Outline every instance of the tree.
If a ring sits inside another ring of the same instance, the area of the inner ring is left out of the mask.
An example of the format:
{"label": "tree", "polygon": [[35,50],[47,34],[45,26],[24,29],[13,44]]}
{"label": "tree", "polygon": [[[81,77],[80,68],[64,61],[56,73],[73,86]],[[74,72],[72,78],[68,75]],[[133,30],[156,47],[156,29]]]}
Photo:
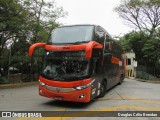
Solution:
{"label": "tree", "polygon": [[122,18],[130,25],[133,27],[137,28],[141,31],[143,31],[144,30],[149,32],[149,38],[151,38],[156,29],[160,26],[160,0],[123,0],[121,4],[117,7],[116,6],[115,10],[119,15]]}
{"label": "tree", "polygon": [[4,76],[6,76],[8,71],[9,66],[17,66],[17,63],[21,63],[20,62],[24,63],[29,60],[27,56],[28,49],[30,44],[41,41],[45,42],[48,38],[50,31],[60,25],[56,20],[61,17],[63,17],[66,15],[66,11],[65,13],[62,8],[58,8],[54,3],[55,2],[44,2],[44,0],[1,0],[0,3],[0,15],[1,13],[0,20],[0,74]]}
{"label": "tree", "polygon": [[[23,5],[27,10],[31,12],[30,17],[31,19],[32,17],[31,23],[32,21],[32,31],[34,38],[32,42],[34,43],[38,41],[44,41],[43,38],[44,34],[44,33],[48,36],[52,29],[53,29],[59,26],[60,25],[57,21],[57,19],[62,18],[60,17],[65,17],[67,14],[67,12],[64,12],[62,7],[57,7],[54,1],[54,0],[51,2],[46,2],[43,0],[27,0],[25,1],[24,1]],[[41,35],[42,33],[43,35]]]}
{"label": "tree", "polygon": [[142,51],[144,54],[143,58],[144,57],[146,59],[148,59],[148,63],[153,64],[151,65],[156,65],[156,62],[159,61],[160,55],[160,37],[156,36],[158,35],[156,34],[160,32],[159,28],[158,30],[155,30],[157,31],[153,33],[153,37],[148,41],[147,40],[143,47]]}
{"label": "tree", "polygon": [[[9,68],[9,62],[8,62],[10,58],[10,52],[9,48],[14,41],[18,40],[18,38],[23,36],[25,37],[28,35],[26,34],[28,31],[26,25],[28,17],[29,16],[27,16],[29,12],[24,9],[21,5],[18,0],[1,0],[0,3],[0,15],[1,13],[0,22],[0,60],[1,58],[0,65],[0,74],[4,75],[5,76],[7,75],[7,71],[9,71],[5,69],[8,68]],[[3,67],[3,72],[2,70]],[[19,24],[20,23],[22,24]]]}
{"label": "tree", "polygon": [[[30,16],[31,20],[30,18],[31,33],[33,37],[31,37],[30,42],[30,44],[32,44],[36,42],[46,42],[46,41],[48,38],[51,31],[52,30],[60,25],[57,21],[58,18],[63,17],[67,15],[67,12],[64,12],[62,7],[57,7],[54,1],[54,0],[51,2],[46,2],[43,0],[26,0],[21,4],[25,7],[24,8],[31,12]],[[31,72],[32,74],[34,70],[32,69],[36,67],[33,67],[33,66],[36,61],[37,64],[39,60],[40,61],[39,57],[36,57],[31,60]],[[43,52],[43,50],[39,49],[38,50],[34,52],[36,52],[38,53],[37,56],[41,56]]]}
{"label": "tree", "polygon": [[[16,40],[15,39],[11,39],[19,36],[22,36],[22,31],[21,31],[24,26],[27,16],[27,11],[26,11],[17,3],[13,1],[9,0],[1,0],[0,3],[0,15],[1,13],[0,22],[0,57],[3,50],[10,41],[12,44],[12,40]],[[19,24],[20,23],[22,24]]]}
{"label": "tree", "polygon": [[144,32],[140,31],[140,32],[133,31],[129,33],[128,33],[122,37],[120,38],[119,42],[125,52],[129,52],[133,51],[135,53],[136,57],[136,58],[138,61],[138,62],[142,64],[144,61],[144,56],[143,49],[145,44],[147,40],[148,35]]}

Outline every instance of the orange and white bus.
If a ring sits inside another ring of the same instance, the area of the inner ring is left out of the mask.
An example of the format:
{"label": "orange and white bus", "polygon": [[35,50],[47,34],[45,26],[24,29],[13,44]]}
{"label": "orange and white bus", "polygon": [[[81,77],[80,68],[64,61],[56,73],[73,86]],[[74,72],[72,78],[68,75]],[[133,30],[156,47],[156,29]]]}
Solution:
{"label": "orange and white bus", "polygon": [[39,78],[39,95],[57,100],[77,102],[88,102],[97,97],[103,97],[108,89],[109,89],[117,84],[121,84],[124,78],[125,74],[125,61],[123,58],[123,52],[120,46],[111,37],[107,32],[107,31],[100,26],[94,25],[73,25],[69,26],[65,26],[59,27],[53,30],[51,34],[47,43],[36,43],[30,46],[29,51],[29,57],[33,54],[35,47],[44,47],[45,52],[43,56],[43,60],[41,74]]}

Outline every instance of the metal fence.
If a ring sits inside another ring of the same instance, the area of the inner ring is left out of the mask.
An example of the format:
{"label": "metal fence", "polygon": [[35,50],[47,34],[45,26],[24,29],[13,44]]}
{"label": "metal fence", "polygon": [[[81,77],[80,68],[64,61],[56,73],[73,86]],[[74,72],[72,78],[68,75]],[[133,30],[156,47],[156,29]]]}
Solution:
{"label": "metal fence", "polygon": [[23,63],[19,69],[16,69],[16,72],[13,68],[13,70],[9,70],[9,74],[8,75],[3,77],[4,76],[0,76],[0,84],[6,84],[10,83],[12,84],[16,83],[25,82],[38,81],[40,73],[41,66],[41,62],[43,61],[37,62],[36,63],[33,59],[33,61],[30,62],[32,63]]}
{"label": "metal fence", "polygon": [[147,65],[138,65],[136,69],[136,77],[139,78],[149,80],[160,80],[159,75],[160,72],[159,69],[158,70],[155,66]]}

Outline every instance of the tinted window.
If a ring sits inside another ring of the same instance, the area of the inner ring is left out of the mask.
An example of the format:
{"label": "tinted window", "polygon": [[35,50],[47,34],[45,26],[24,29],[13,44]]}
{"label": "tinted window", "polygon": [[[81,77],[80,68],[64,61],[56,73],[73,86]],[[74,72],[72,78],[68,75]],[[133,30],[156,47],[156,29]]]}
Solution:
{"label": "tinted window", "polygon": [[108,39],[107,38],[105,45],[105,53],[111,52],[112,48],[112,41]]}
{"label": "tinted window", "polygon": [[116,41],[112,40],[109,41],[108,39],[106,42],[105,53],[110,52],[108,53],[113,53],[113,54],[117,56],[115,57],[119,57],[117,58],[121,59],[122,49],[121,48]]}
{"label": "tinted window", "polygon": [[126,59],[126,65],[131,65],[131,59]]}
{"label": "tinted window", "polygon": [[67,26],[65,27],[61,27],[54,30],[53,30],[49,39],[49,43],[68,43],[83,42],[87,42],[92,40],[94,26]]}
{"label": "tinted window", "polygon": [[82,53],[84,51],[77,51],[71,52],[73,51],[69,51],[65,52],[46,52],[44,57],[43,66],[41,74],[44,77],[51,80],[51,79],[58,80],[63,80],[61,81],[70,80],[78,80],[86,78],[88,75],[89,66],[89,62]]}
{"label": "tinted window", "polygon": [[95,37],[96,41],[102,44],[104,44],[105,37],[105,33],[100,27],[96,27],[95,32]]}
{"label": "tinted window", "polygon": [[121,48],[115,40],[114,43],[113,41],[115,55],[119,58],[123,57],[121,56],[122,54],[122,49]]}

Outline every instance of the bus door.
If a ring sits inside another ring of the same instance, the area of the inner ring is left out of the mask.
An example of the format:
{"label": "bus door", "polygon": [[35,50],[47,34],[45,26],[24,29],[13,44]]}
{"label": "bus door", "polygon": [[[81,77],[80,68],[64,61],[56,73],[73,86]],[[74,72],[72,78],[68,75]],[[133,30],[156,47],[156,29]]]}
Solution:
{"label": "bus door", "polygon": [[114,64],[112,64],[112,54],[110,53],[106,53],[104,54],[104,58],[103,65],[104,75],[107,80],[107,89],[111,88],[115,83],[114,78],[114,73],[113,75],[114,71]]}
{"label": "bus door", "polygon": [[103,79],[104,72],[102,68],[103,68],[102,65],[103,67],[102,62],[102,57],[103,59],[102,54],[102,50],[98,49],[93,49],[92,58],[91,60],[90,58],[90,64],[89,73],[94,81],[93,85],[92,83],[91,92],[91,99],[95,98],[96,97],[100,94],[100,89],[101,85],[100,85]]}

